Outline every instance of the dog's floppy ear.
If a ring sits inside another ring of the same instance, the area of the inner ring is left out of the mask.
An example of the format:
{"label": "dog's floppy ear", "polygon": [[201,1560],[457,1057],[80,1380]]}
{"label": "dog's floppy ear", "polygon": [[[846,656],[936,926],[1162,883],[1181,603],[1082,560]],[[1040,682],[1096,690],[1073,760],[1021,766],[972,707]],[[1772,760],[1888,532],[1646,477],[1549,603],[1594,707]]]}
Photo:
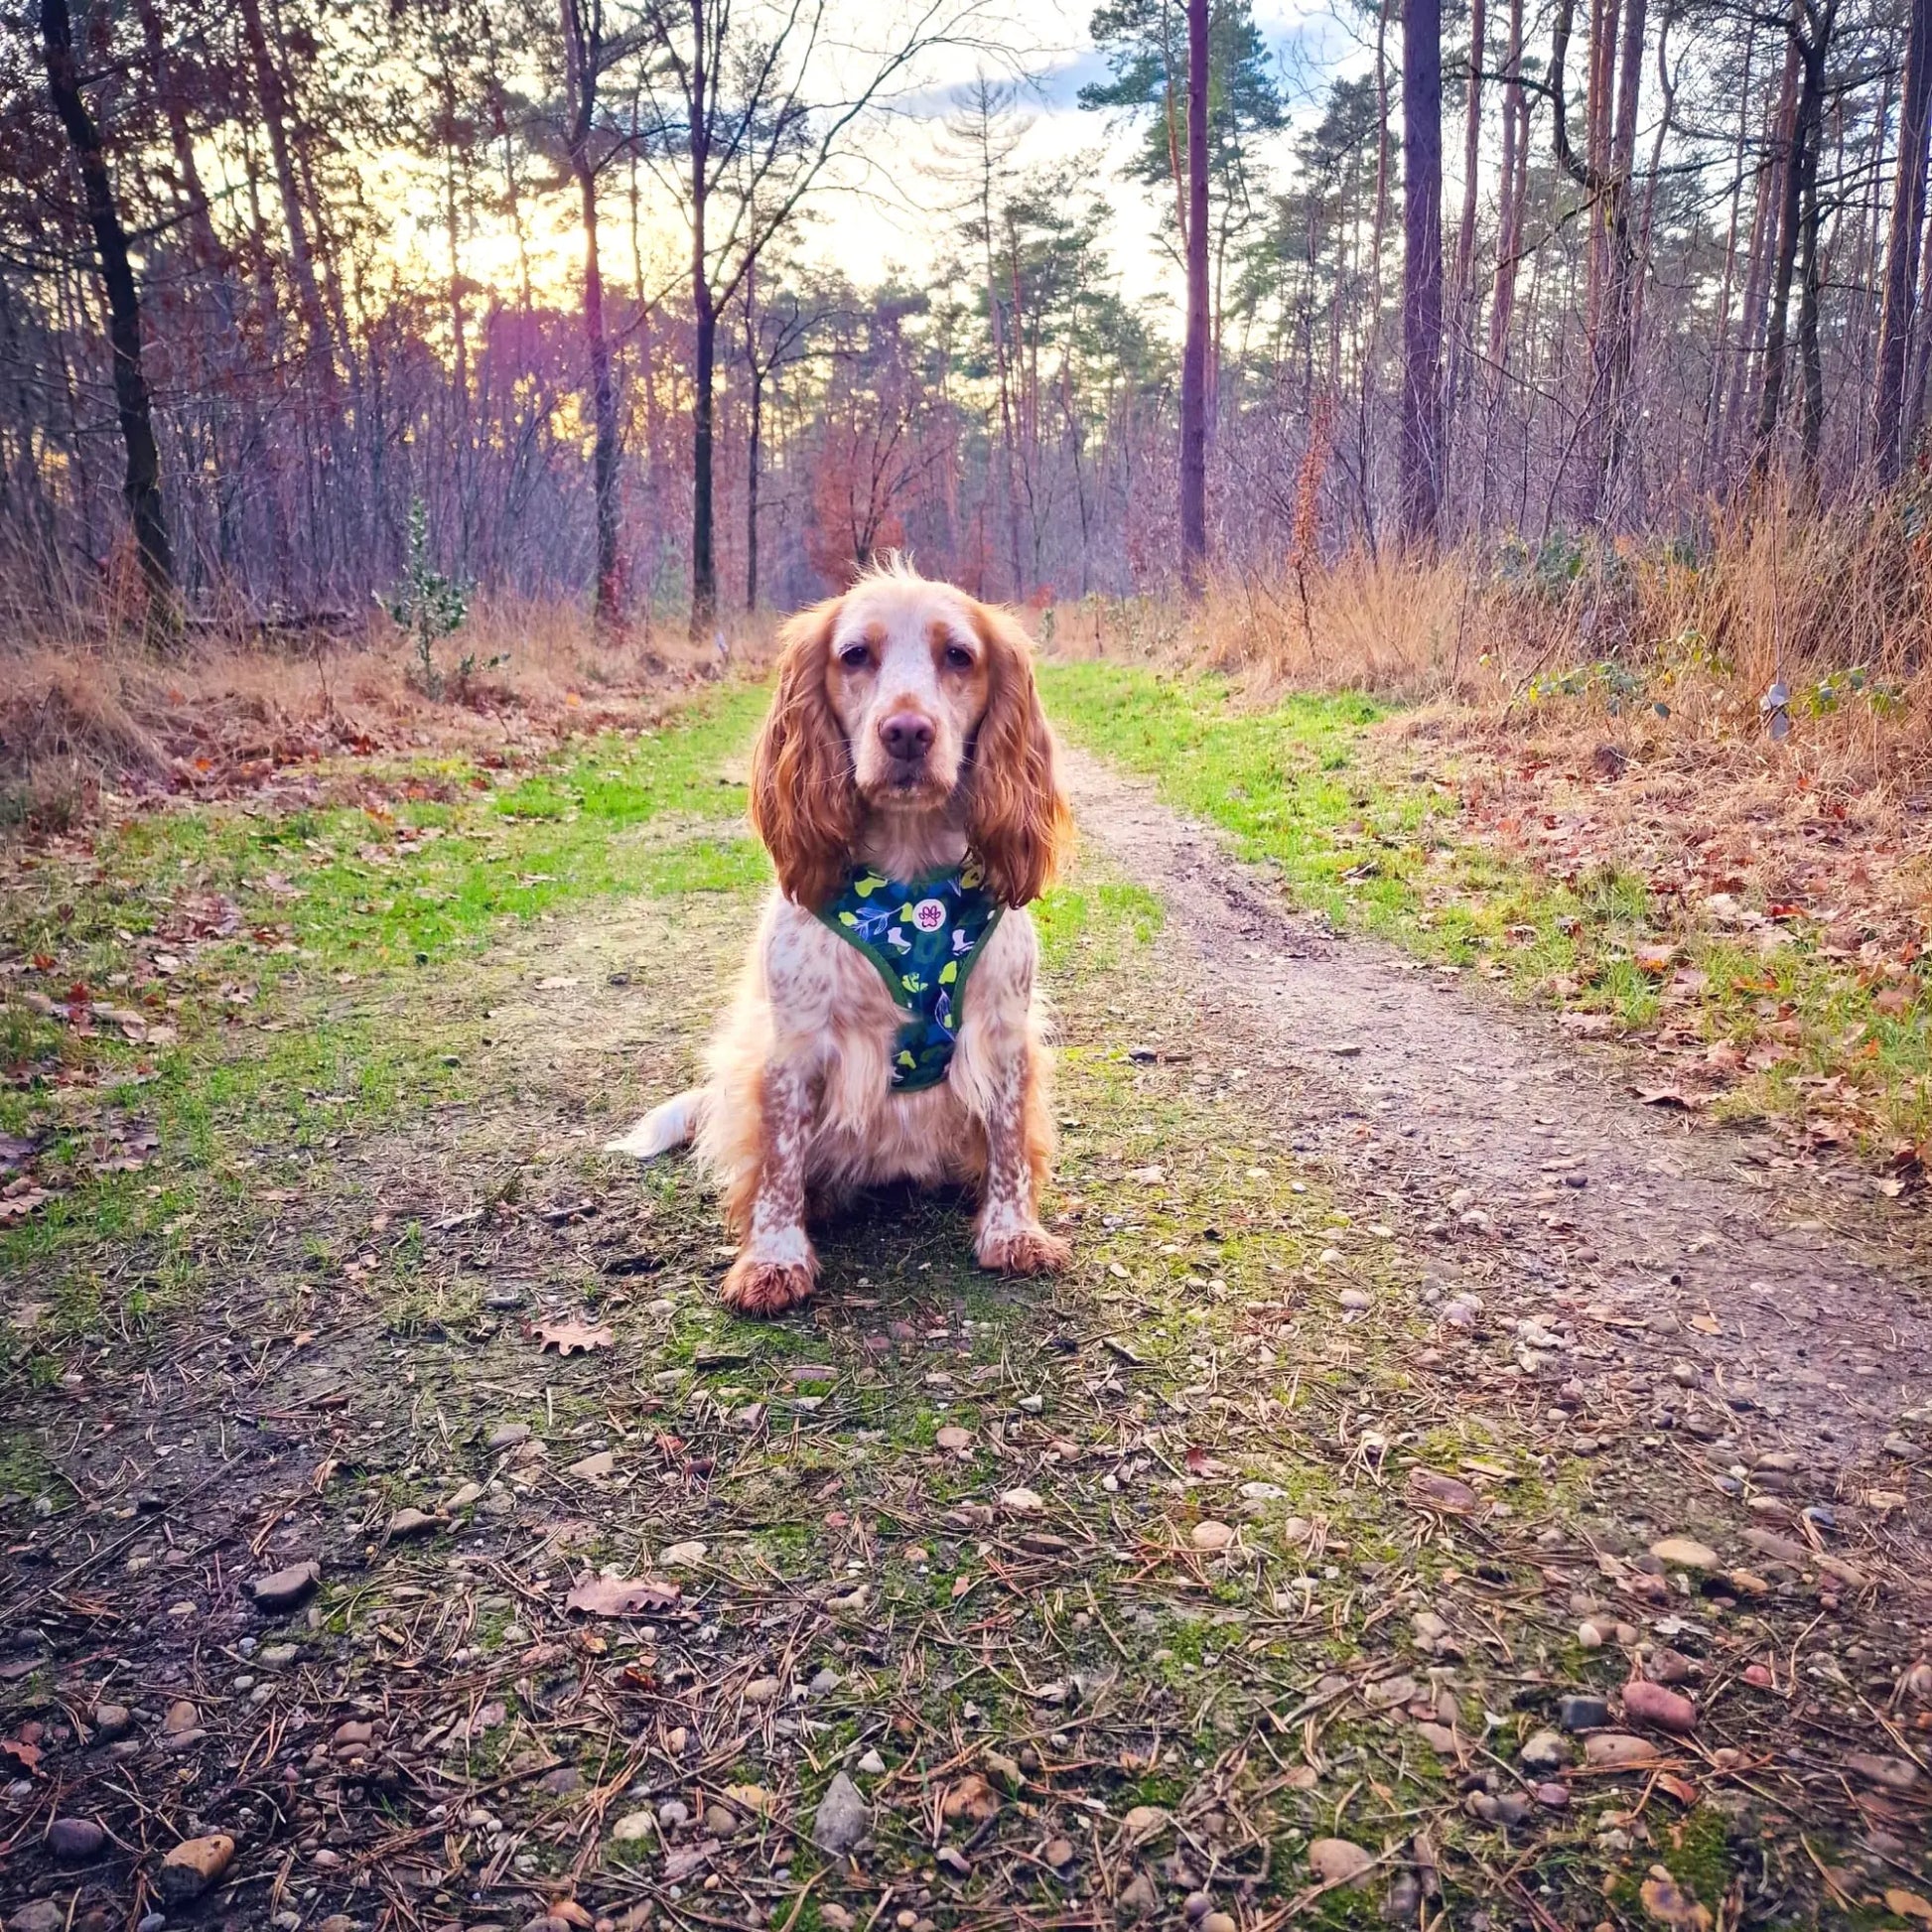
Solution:
{"label": "dog's floppy ear", "polygon": [[971,761],[968,834],[973,849],[985,867],[993,894],[1004,906],[1022,906],[1037,897],[1057,872],[1072,843],[1072,817],[1057,777],[1054,740],[1038,703],[1028,636],[1007,613],[976,604],[973,621],[988,654],[990,685],[987,708],[974,737]]}
{"label": "dog's floppy ear", "polygon": [[834,598],[795,616],[781,628],[776,691],[754,753],[751,792],[751,820],[770,854],[782,893],[801,905],[816,911],[831,896],[847,864],[858,827],[858,806],[849,748],[830,703],[826,679],[831,632],[842,601]]}

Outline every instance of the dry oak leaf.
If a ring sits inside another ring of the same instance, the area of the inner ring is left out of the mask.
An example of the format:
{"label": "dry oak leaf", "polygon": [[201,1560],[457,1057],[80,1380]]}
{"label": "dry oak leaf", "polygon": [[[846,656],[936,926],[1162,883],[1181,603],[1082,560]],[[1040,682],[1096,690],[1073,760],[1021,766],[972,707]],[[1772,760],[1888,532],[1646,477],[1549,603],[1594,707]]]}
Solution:
{"label": "dry oak leaf", "polygon": [[534,1333],[539,1337],[540,1352],[554,1345],[562,1357],[575,1352],[613,1346],[615,1342],[614,1332],[608,1324],[594,1325],[572,1318],[556,1321],[537,1322],[533,1326]]}
{"label": "dry oak leaf", "polygon": [[649,1579],[627,1580],[601,1577],[587,1579],[574,1586],[566,1599],[566,1608],[600,1616],[625,1616],[668,1609],[679,1600],[680,1590],[676,1584]]}
{"label": "dry oak leaf", "polygon": [[1900,1887],[1889,1887],[1883,1894],[1886,1908],[1898,1916],[1926,1924],[1932,1924],[1932,1902],[1921,1895]]}

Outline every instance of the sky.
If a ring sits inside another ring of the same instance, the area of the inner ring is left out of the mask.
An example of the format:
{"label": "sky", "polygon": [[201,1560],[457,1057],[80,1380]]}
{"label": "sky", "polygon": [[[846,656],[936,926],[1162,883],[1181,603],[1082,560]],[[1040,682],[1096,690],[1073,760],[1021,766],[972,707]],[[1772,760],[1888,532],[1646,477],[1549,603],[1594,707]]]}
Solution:
{"label": "sky", "polygon": [[[986,62],[961,50],[936,57],[917,86],[863,135],[868,159],[862,186],[818,196],[797,244],[804,259],[838,267],[863,288],[893,279],[915,287],[929,281],[952,246],[953,217],[942,210],[946,190],[926,172],[938,157],[942,123]],[[1080,87],[1108,73],[1088,31],[1092,0],[1013,0],[1033,42],[1021,58],[1030,79],[1017,110],[1028,126],[1015,158],[1021,168],[1090,157],[1093,180],[1113,208],[1107,247],[1122,293],[1130,302],[1157,300],[1178,312],[1178,275],[1159,239],[1163,215],[1148,193],[1119,177],[1135,137],[1131,130],[1077,104]],[[1254,0],[1255,19],[1299,117],[1316,110],[1315,92],[1356,54],[1329,0]],[[533,275],[540,288],[572,287],[581,271],[581,236],[566,196],[531,205]],[[398,177],[391,199],[403,210],[397,242],[401,254],[435,278],[447,271],[441,211],[434,183]],[[476,224],[463,242],[465,275],[510,295],[517,282],[516,250],[506,223]],[[661,210],[642,219],[645,283],[666,287],[678,276],[684,230]],[[632,279],[632,255],[623,182],[609,185],[603,230],[607,279],[622,287]],[[860,15],[876,0],[841,0]],[[1284,162],[1293,135],[1278,137]]]}
{"label": "sky", "polygon": [[[1178,273],[1160,241],[1161,215],[1149,194],[1119,176],[1136,136],[1110,116],[1078,106],[1081,87],[1108,78],[1107,65],[1088,32],[1091,0],[1025,0],[1028,26],[1038,35],[1038,51],[1029,63],[1034,76],[1017,109],[1031,124],[1015,158],[1021,168],[1093,156],[1096,185],[1104,188],[1114,210],[1108,247],[1126,299],[1178,298]],[[947,218],[932,211],[933,191],[919,177],[919,162],[934,159],[936,129],[946,110],[973,78],[977,63],[963,56],[936,73],[896,129],[889,191],[864,201],[841,196],[814,224],[807,250],[841,266],[861,284],[895,276],[915,283],[933,269],[948,247]],[[1255,21],[1291,96],[1342,66],[1351,51],[1326,0],[1254,0]],[[1290,136],[1281,141],[1285,160]]]}

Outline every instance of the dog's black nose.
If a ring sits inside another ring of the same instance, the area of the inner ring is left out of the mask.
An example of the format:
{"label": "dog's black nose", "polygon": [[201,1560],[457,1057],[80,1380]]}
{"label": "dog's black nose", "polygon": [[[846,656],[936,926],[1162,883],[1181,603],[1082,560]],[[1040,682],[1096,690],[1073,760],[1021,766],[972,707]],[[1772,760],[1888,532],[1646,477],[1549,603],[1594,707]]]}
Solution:
{"label": "dog's black nose", "polygon": [[914,712],[900,712],[888,717],[879,725],[879,736],[889,756],[897,761],[911,763],[923,760],[929,752],[935,737],[934,727],[929,720]]}

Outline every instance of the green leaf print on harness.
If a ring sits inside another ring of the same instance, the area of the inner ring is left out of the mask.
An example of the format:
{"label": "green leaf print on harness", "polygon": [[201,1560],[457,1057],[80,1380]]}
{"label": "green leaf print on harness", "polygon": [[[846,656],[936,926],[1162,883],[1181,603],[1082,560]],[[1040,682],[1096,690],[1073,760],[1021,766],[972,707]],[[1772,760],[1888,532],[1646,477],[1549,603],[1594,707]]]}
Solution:
{"label": "green leaf print on harness", "polygon": [[958,867],[911,882],[896,882],[866,868],[856,868],[818,917],[873,962],[905,1020],[897,1036],[892,1067],[892,1090],[912,1091],[936,1085],[947,1076],[963,1012],[967,977],[1002,909],[985,889],[982,868],[970,857]]}

